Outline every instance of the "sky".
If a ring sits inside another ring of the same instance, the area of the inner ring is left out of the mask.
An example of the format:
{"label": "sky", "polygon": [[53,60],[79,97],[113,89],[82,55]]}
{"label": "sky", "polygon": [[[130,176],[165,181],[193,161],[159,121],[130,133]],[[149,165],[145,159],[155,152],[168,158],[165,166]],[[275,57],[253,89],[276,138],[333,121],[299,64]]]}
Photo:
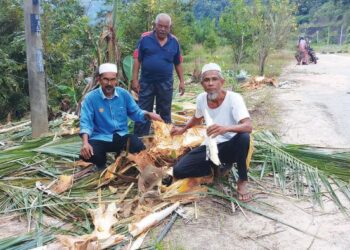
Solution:
{"label": "sky", "polygon": [[101,10],[103,6],[102,6],[104,1],[102,0],[80,0],[80,1],[85,8],[88,15],[91,21],[91,23],[94,23],[96,19],[97,13]]}

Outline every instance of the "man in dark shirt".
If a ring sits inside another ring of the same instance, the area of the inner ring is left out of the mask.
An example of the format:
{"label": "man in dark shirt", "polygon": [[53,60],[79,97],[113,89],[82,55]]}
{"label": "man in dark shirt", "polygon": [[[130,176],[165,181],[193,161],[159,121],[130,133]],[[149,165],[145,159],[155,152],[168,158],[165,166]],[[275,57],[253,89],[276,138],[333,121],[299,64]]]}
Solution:
{"label": "man in dark shirt", "polygon": [[[173,87],[173,72],[174,66],[180,81],[179,90],[181,96],[184,92],[184,82],[182,64],[181,66],[182,59],[179,42],[176,37],[170,34],[171,22],[171,17],[163,12],[156,17],[154,31],[144,33],[138,43],[137,48],[134,53],[133,77],[132,84],[133,90],[139,94],[139,103],[140,108],[150,112],[153,112],[154,100],[156,101],[156,111],[166,123],[171,123],[171,107]],[[134,135],[141,136],[149,134],[150,122],[143,123],[135,122]],[[141,74],[140,81],[138,78],[140,67],[141,69]]]}
{"label": "man in dark shirt", "polygon": [[141,151],[145,148],[141,140],[134,135],[128,134],[128,117],[135,121],[146,122],[146,120],[156,120],[161,121],[160,116],[154,113],[148,112],[140,109],[133,99],[130,93],[124,89],[118,87],[117,65],[106,63],[99,66],[99,76],[100,88],[94,90],[88,93],[82,104],[80,120],[80,135],[82,139],[82,145],[80,153],[81,158],[86,161],[94,163],[100,169],[104,169],[106,162],[106,152],[114,152],[119,153],[126,148],[129,139],[129,152],[134,153]]}

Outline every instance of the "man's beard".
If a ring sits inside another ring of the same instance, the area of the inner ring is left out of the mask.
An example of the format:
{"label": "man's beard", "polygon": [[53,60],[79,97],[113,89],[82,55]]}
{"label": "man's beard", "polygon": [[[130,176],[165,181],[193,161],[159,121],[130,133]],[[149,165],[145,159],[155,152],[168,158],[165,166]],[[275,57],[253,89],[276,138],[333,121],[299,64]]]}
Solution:
{"label": "man's beard", "polygon": [[219,93],[217,92],[213,92],[215,93],[207,93],[207,96],[208,100],[212,101],[216,100],[219,95]]}

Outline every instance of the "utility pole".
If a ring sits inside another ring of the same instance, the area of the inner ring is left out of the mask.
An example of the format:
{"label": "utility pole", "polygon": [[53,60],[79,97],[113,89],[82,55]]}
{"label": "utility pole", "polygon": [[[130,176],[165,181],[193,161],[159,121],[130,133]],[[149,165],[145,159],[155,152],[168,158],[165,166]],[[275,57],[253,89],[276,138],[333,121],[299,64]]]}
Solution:
{"label": "utility pole", "polygon": [[47,89],[45,81],[45,75],[43,59],[43,48],[40,31],[40,0],[24,0],[25,35],[26,37],[26,51],[29,85],[30,105],[31,115],[32,137],[38,137],[44,133],[48,132],[48,116],[47,93]]}

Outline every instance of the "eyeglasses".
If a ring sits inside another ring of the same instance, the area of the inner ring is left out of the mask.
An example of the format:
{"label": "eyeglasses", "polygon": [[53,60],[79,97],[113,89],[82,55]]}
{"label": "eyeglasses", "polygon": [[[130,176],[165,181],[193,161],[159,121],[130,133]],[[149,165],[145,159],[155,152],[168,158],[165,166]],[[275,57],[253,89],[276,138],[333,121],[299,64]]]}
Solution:
{"label": "eyeglasses", "polygon": [[115,84],[117,82],[117,78],[110,78],[112,79],[107,78],[103,78],[101,79],[104,84],[110,83]]}

